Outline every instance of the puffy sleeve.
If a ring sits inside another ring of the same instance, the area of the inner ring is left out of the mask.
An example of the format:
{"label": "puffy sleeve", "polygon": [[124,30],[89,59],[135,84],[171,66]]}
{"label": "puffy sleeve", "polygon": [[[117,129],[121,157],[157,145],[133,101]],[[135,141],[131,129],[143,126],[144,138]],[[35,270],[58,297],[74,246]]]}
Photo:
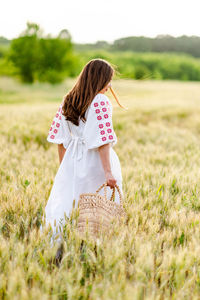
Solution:
{"label": "puffy sleeve", "polygon": [[111,143],[111,146],[114,146],[117,142],[117,137],[115,133],[113,128],[112,117],[112,105],[109,99],[106,95],[100,93],[95,96],[89,108],[86,118],[86,124],[84,130],[84,138],[88,149],[92,149],[97,148],[105,144]]}
{"label": "puffy sleeve", "polygon": [[64,148],[66,149],[71,139],[71,135],[67,122],[69,121],[65,120],[65,116],[62,113],[62,108],[63,102],[62,102],[59,107],[54,117],[48,133],[47,140],[49,142],[59,144],[63,144]]}

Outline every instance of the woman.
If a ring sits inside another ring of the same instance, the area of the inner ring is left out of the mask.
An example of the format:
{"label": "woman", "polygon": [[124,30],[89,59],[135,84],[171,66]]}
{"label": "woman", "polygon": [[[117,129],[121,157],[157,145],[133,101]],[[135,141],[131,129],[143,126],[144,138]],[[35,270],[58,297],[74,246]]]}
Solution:
{"label": "woman", "polygon": [[[80,74],[76,83],[69,93],[65,96],[52,122],[47,139],[50,142],[58,144],[58,150],[60,165],[54,180],[53,186],[47,203],[45,208],[46,220],[46,224],[50,223],[53,229],[53,238],[56,234],[55,226],[64,224],[65,215],[69,218],[73,205],[73,200],[77,204],[81,193],[95,192],[105,181],[110,188],[108,190],[108,197],[110,197],[113,188],[118,185],[123,196],[122,185],[122,178],[120,162],[116,153],[112,148],[117,142],[117,138],[113,128],[112,119],[112,105],[108,97],[104,94],[111,85],[114,70],[108,62],[102,59],[93,59],[87,63]],[[119,204],[119,197],[117,192],[114,200]]]}

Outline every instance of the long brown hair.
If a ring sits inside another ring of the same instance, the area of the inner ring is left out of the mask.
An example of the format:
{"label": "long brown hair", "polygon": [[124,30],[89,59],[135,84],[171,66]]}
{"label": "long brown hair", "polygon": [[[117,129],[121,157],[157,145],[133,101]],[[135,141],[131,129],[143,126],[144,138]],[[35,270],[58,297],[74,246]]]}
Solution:
{"label": "long brown hair", "polygon": [[76,83],[69,93],[64,96],[63,110],[63,114],[65,117],[65,119],[70,121],[74,124],[78,126],[80,119],[84,122],[86,121],[85,114],[87,109],[96,95],[110,82],[114,74],[114,67],[112,67],[110,63],[103,59],[91,59],[85,66],[81,72]]}

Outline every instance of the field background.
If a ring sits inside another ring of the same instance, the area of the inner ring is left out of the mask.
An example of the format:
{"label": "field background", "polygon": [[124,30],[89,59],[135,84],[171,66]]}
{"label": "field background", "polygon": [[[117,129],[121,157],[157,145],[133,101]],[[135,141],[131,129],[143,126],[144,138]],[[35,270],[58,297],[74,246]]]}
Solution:
{"label": "field background", "polygon": [[84,251],[80,252],[80,242],[71,225],[66,223],[65,234],[65,253],[60,269],[49,265],[49,259],[55,254],[57,247],[50,248],[49,240],[46,234],[39,234],[38,229],[41,223],[41,219],[59,164],[57,146],[46,141],[47,134],[53,117],[64,95],[72,86],[75,80],[69,79],[60,84],[52,86],[48,83],[20,84],[10,78],[2,77],[0,81],[0,180],[0,299],[156,299],[199,299],[200,287],[200,189],[199,185],[200,175],[200,82],[152,81],[119,80],[113,81],[113,87],[122,103],[129,108],[127,112],[119,108],[108,91],[107,95],[113,103],[113,121],[118,140],[115,150],[120,158],[124,181],[125,205],[129,218],[128,225],[120,227],[111,241],[105,240],[97,245],[96,254],[91,243],[86,244]]}

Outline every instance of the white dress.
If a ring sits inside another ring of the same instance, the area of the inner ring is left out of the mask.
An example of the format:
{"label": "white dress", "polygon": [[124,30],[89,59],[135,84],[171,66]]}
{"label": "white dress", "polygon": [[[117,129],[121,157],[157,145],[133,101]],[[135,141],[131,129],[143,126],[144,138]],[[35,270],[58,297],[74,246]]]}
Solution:
{"label": "white dress", "polygon": [[[66,150],[64,156],[56,174],[49,198],[45,208],[46,222],[46,226],[50,223],[53,230],[53,238],[56,234],[56,226],[63,223],[65,219],[64,214],[69,218],[73,204],[73,199],[77,205],[79,198],[80,193],[94,192],[106,181],[104,171],[98,150],[99,146],[110,143],[110,161],[112,173],[117,182],[123,197],[121,168],[119,159],[113,147],[117,142],[117,137],[114,131],[112,121],[112,105],[108,97],[102,93],[98,93],[93,100],[86,112],[86,122],[80,121],[79,126],[74,125],[71,121],[65,121],[65,117],[62,113],[62,102],[54,118],[48,134],[47,141],[58,144],[62,144]],[[107,191],[108,199],[111,195],[112,191],[111,187],[107,187]],[[115,197],[115,201],[119,204],[119,197],[116,190]],[[100,194],[103,194],[103,190],[101,190]]]}

